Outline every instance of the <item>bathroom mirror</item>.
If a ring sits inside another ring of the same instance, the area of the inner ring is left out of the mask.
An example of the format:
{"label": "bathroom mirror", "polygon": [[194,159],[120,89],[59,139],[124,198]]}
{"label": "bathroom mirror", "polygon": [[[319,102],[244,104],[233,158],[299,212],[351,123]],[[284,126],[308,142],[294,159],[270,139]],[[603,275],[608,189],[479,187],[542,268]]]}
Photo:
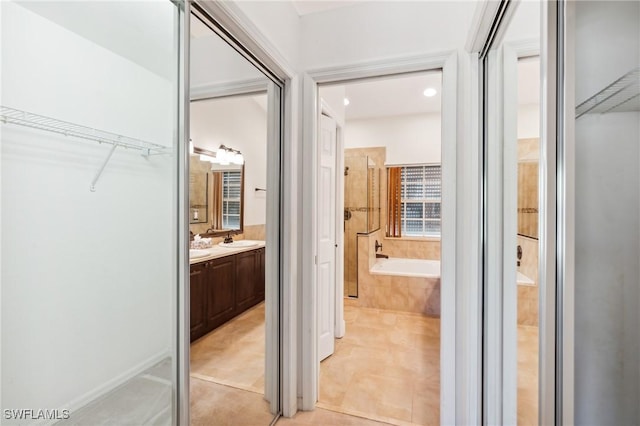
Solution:
{"label": "bathroom mirror", "polygon": [[244,196],[244,165],[231,164],[227,165],[215,164],[200,156],[216,157],[214,152],[195,147],[190,157],[190,197],[189,206],[190,228],[191,233],[207,237],[225,235],[229,233],[236,234],[242,233],[243,229]]}

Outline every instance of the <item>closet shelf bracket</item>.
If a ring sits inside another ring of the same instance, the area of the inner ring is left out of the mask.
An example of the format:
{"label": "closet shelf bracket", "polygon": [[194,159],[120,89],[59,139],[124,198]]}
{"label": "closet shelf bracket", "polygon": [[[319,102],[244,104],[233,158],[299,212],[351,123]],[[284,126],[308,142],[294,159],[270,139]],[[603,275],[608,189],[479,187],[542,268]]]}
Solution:
{"label": "closet shelf bracket", "polygon": [[90,190],[91,192],[95,192],[96,190],[95,186],[100,178],[105,168],[112,156],[114,152],[119,145],[117,144],[113,144],[108,154],[95,176],[92,182],[91,181]]}

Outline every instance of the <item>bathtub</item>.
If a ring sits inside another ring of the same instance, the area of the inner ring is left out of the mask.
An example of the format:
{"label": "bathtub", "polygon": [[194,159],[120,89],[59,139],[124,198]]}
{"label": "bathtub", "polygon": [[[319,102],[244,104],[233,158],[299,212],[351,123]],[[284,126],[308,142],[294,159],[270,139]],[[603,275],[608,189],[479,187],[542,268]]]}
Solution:
{"label": "bathtub", "polygon": [[411,277],[434,278],[440,278],[440,260],[435,260],[396,258],[379,258],[370,270],[371,275],[385,275]]}

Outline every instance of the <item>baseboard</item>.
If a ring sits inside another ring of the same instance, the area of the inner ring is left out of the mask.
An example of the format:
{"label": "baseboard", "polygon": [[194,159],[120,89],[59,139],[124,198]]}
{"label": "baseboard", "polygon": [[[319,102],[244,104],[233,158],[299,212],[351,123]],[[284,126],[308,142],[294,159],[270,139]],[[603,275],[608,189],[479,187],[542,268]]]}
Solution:
{"label": "baseboard", "polygon": [[[131,379],[157,364],[171,355],[171,351],[167,350],[150,357],[99,386],[61,406],[59,410],[68,410],[73,419],[73,413],[88,404],[107,394]],[[60,420],[50,420],[44,419],[35,421],[30,424],[37,426],[50,426]]]}

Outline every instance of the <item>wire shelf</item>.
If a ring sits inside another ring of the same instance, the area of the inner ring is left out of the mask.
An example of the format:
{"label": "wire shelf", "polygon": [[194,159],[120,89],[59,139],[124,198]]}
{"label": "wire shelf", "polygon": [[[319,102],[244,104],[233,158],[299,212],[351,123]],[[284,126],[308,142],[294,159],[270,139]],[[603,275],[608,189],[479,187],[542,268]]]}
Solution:
{"label": "wire shelf", "polygon": [[576,119],[587,113],[629,112],[627,111],[640,111],[640,68],[635,68],[624,75],[576,107]]}
{"label": "wire shelf", "polygon": [[97,142],[110,144],[123,147],[142,151],[142,155],[148,155],[170,153],[170,148],[162,145],[148,142],[138,139],[120,135],[60,120],[4,106],[0,106],[0,121],[9,124],[13,124],[60,134]]}
{"label": "wire shelf", "polygon": [[146,157],[157,154],[166,154],[171,152],[170,148],[165,146],[92,128],[40,115],[27,112],[4,106],[0,106],[0,121],[6,124],[13,124],[56,133],[81,139],[94,141],[100,143],[104,143],[112,145],[108,154],[95,176],[90,185],[90,191],[95,192],[97,183],[116,148],[120,147],[142,151],[142,156]]}

